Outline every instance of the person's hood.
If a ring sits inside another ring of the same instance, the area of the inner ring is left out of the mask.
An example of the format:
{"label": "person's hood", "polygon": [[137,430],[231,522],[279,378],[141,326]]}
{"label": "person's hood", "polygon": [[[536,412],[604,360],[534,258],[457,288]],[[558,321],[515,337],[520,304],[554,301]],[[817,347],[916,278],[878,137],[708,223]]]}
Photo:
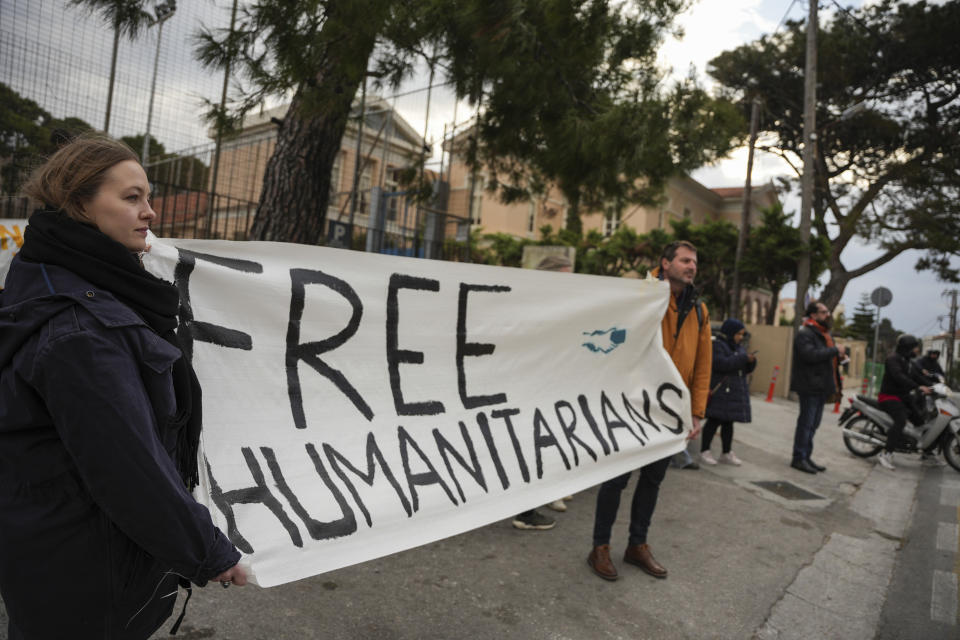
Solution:
{"label": "person's hood", "polygon": [[745,329],[745,325],[740,320],[733,318],[728,318],[723,323],[720,329],[721,333],[732,342],[735,335],[741,330]]}
{"label": "person's hood", "polygon": [[15,256],[7,277],[5,288],[0,296],[0,369],[8,365],[19,348],[51,318],[70,306],[78,303],[86,295],[86,291],[82,290],[55,292],[45,265],[25,261]]}

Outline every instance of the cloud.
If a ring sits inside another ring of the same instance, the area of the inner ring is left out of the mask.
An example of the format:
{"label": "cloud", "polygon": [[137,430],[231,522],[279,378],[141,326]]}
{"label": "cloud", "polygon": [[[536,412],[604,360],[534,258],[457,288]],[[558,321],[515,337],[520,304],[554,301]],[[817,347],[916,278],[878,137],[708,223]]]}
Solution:
{"label": "cloud", "polygon": [[658,59],[663,66],[672,68],[674,77],[685,77],[691,67],[695,69],[697,76],[705,80],[706,63],[724,51],[755,39],[763,34],[772,32],[778,24],[763,15],[762,9],[763,0],[725,0],[721,2],[702,0],[678,18],[677,23],[685,32],[680,39],[670,38],[665,42],[659,53]]}

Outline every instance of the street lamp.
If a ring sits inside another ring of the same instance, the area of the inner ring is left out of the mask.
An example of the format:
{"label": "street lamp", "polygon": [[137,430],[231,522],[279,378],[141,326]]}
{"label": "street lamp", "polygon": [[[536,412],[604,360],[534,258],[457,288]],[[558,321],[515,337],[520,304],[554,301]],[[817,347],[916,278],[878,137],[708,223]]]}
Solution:
{"label": "street lamp", "polygon": [[166,20],[174,15],[176,8],[176,0],[167,0],[155,3],[155,11],[156,19],[153,24],[158,25],[158,32],[157,45],[154,63],[146,127],[141,156],[141,163],[145,166],[149,160],[149,144],[157,76],[163,25]]}

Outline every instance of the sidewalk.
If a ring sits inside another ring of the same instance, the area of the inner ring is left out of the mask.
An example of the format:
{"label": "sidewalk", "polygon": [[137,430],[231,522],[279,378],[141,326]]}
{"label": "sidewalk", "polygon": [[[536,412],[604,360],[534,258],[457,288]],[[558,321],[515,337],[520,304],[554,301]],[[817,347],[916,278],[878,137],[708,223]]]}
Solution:
{"label": "sidewalk", "polygon": [[[276,588],[196,589],[180,634],[181,639],[432,639],[708,639],[873,638],[899,542],[911,509],[920,462],[905,461],[895,474],[874,469],[873,461],[855,458],[846,451],[829,406],[815,440],[815,459],[829,470],[812,476],[789,468],[797,404],[753,395],[753,423],[735,426],[735,452],[745,461],[742,467],[720,465],[695,471],[669,469],[648,540],[657,558],[671,572],[667,580],[657,580],[620,560],[625,543],[632,485],[626,490],[611,544],[621,580],[610,583],[595,577],[585,563],[590,547],[596,488],[577,494],[563,514],[542,510],[557,518],[558,527],[546,532],[514,530],[507,520],[420,548]],[[0,640],[5,639],[5,624],[0,621]],[[154,637],[167,637],[165,629]]]}

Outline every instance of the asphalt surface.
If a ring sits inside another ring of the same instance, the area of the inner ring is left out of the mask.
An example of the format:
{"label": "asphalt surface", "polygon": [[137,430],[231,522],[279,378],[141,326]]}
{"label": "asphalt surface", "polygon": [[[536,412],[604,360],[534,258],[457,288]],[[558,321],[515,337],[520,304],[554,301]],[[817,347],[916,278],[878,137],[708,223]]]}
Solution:
{"label": "asphalt surface", "polygon": [[960,522],[960,475],[947,466],[938,470],[928,470],[923,476],[917,491],[914,517],[900,553],[881,618],[878,640],[906,640],[916,638],[928,640],[956,640],[960,635],[957,626],[958,598],[957,582],[960,571],[960,558],[957,554]]}
{"label": "asphalt surface", "polygon": [[[596,488],[575,495],[566,514],[542,510],[559,523],[550,531],[518,531],[506,520],[422,547],[271,589],[207,587],[196,591],[178,637],[185,639],[448,639],[663,639],[959,638],[955,573],[951,610],[948,574],[954,566],[944,550],[931,561],[931,549],[911,546],[922,540],[945,546],[958,521],[960,475],[948,468],[924,470],[917,461],[904,461],[895,473],[875,468],[873,463],[847,453],[829,406],[815,441],[814,458],[829,470],[812,476],[788,467],[797,407],[793,402],[753,396],[754,422],[736,426],[734,450],[744,462],[742,467],[721,465],[694,471],[669,469],[648,539],[654,555],[671,572],[666,580],[655,579],[619,560],[626,542],[628,510],[623,504],[611,544],[621,580],[604,582],[587,568]],[[912,624],[900,621],[905,606],[929,614],[935,594],[940,635],[911,634]],[[0,640],[6,640],[4,613],[0,605]],[[901,577],[927,572],[913,584]],[[167,637],[168,625],[153,637]],[[719,456],[719,437],[715,438],[714,453]]]}

